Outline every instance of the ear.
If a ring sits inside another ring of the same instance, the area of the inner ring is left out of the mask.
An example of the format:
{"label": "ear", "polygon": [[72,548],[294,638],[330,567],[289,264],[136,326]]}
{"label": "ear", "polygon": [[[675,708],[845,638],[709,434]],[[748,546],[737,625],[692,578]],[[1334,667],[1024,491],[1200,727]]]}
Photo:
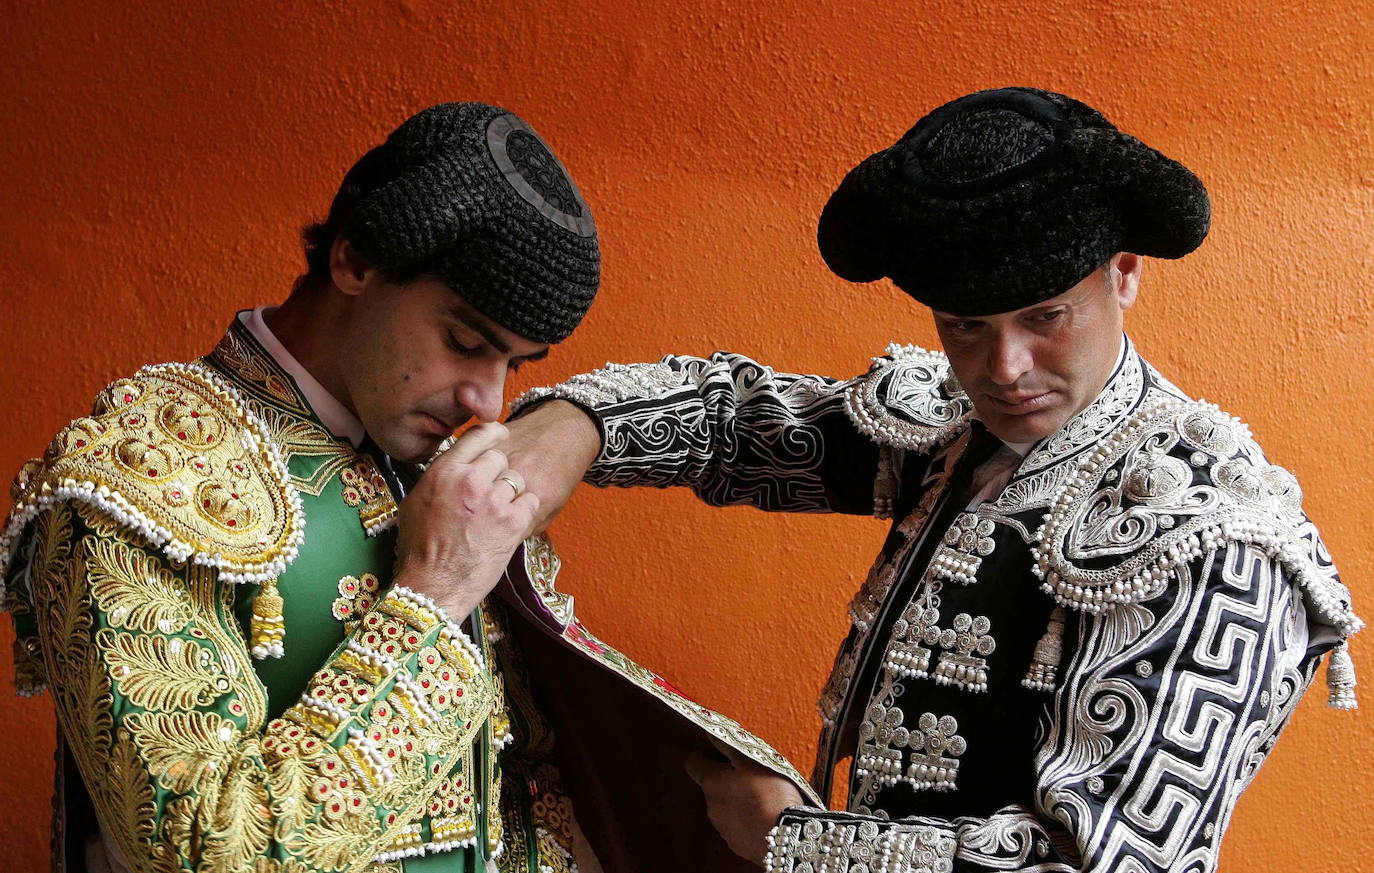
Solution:
{"label": "ear", "polygon": [[362,257],[348,240],[340,233],[336,237],[331,247],[330,256],[330,271],[333,284],[346,295],[355,296],[361,293],[373,278],[376,268]]}
{"label": "ear", "polygon": [[1128,252],[1120,252],[1108,263],[1108,270],[1119,306],[1123,312],[1131,307],[1137,298],[1141,273],[1143,265],[1143,256]]}

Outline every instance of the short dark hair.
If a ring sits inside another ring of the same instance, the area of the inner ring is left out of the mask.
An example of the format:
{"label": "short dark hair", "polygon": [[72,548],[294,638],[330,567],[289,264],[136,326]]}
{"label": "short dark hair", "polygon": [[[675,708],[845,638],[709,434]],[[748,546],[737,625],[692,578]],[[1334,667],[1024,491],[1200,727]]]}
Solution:
{"label": "short dark hair", "polygon": [[[326,286],[331,280],[330,255],[335,241],[341,234],[352,243],[347,231],[357,211],[357,205],[365,189],[365,184],[373,171],[375,160],[370,160],[377,149],[362,158],[346,175],[334,197],[326,220],[309,223],[301,230],[301,238],[307,270],[294,281],[293,292],[300,290],[313,290]],[[426,260],[399,268],[380,268],[384,277],[395,284],[405,284],[436,273],[435,267]]]}

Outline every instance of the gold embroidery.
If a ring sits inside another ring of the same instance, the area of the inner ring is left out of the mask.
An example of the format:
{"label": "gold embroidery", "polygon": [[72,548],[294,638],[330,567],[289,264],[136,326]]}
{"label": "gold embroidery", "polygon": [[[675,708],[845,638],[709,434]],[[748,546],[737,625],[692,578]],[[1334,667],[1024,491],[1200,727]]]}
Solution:
{"label": "gold embroidery", "polygon": [[160,711],[194,709],[207,706],[229,690],[230,683],[208,649],[193,641],[161,636],[148,636],[117,632],[106,629],[97,634],[97,642],[118,690],[133,703],[146,709]]}
{"label": "gold embroidery", "polygon": [[85,542],[89,556],[87,578],[96,601],[112,627],[140,630],[146,633],[168,634],[181,631],[191,618],[186,585],[180,578],[163,568],[154,565],[145,552],[131,547],[116,539],[106,537],[86,537]]}
{"label": "gold embroidery", "polygon": [[[490,712],[492,697],[481,656],[431,602],[401,589],[380,601],[329,670],[350,683],[327,682],[318,708],[300,705],[311,728],[275,721],[259,743],[266,701],[232,612],[234,593],[213,568],[190,563],[175,567],[137,547],[100,508],[75,503],[84,527],[75,525],[71,502],[58,501],[38,517],[31,563],[42,648],[62,677],[54,690],[62,725],[103,820],[118,828],[117,845],[136,868],[169,872],[182,866],[242,870],[361,869],[397,835],[412,829],[450,772],[473,773],[470,738]],[[273,841],[299,856],[283,864],[265,860]],[[329,779],[330,804],[311,794],[323,778]]]}
{"label": "gold embroidery", "polygon": [[111,810],[119,817],[119,824],[110,830],[120,842],[120,847],[129,858],[151,858],[154,853],[152,839],[155,834],[156,806],[151,780],[127,734],[121,730],[113,746],[109,766],[110,782],[89,786],[94,792],[107,793],[111,802],[104,807]]}
{"label": "gold embroidery", "polygon": [[245,762],[243,766],[232,766],[226,778],[215,811],[212,831],[206,836],[204,862],[208,869],[237,870],[265,852],[271,837],[271,823],[268,796],[263,773]]}
{"label": "gold embroidery", "polygon": [[354,458],[355,453],[351,445],[335,437],[317,423],[261,403],[256,410],[288,461],[294,457],[326,457],[324,461],[317,464],[307,476],[292,473],[291,482],[301,492],[318,497],[334,476]]}
{"label": "gold embroidery", "polygon": [[36,516],[56,502],[69,500],[93,506],[179,561],[193,556],[219,567],[227,581],[259,581],[278,574],[294,556],[301,541],[303,524],[299,500],[286,479],[288,474],[264,427],[246,410],[244,398],[207,368],[197,365],[167,364],[142,368],[136,377],[116,382],[100,395],[93,418],[75,421],[56,436],[39,468],[25,469],[20,492],[0,540],[0,574],[6,569],[21,531]]}
{"label": "gold embroidery", "polygon": [[366,455],[358,455],[354,461],[343,469],[339,476],[343,486],[342,497],[349,506],[358,508],[360,521],[371,536],[388,526],[395,518],[398,510],[387,484],[372,458]]}
{"label": "gold embroidery", "polygon": [[381,829],[375,818],[370,814],[346,814],[335,817],[325,816],[318,821],[315,826],[296,833],[286,843],[288,850],[300,856],[310,867],[330,870],[346,868],[358,859],[367,855],[376,844]]}
{"label": "gold embroidery", "polygon": [[164,713],[137,713],[126,716],[124,722],[132,734],[150,771],[166,789],[181,794],[193,791],[205,794],[215,786],[224,770],[239,733],[234,723],[215,713],[191,711]]}
{"label": "gold embroidery", "polygon": [[363,573],[361,577],[347,575],[341,578],[338,584],[339,597],[334,600],[332,607],[332,614],[334,618],[344,623],[345,631],[350,633],[356,628],[361,616],[366,613],[375,605],[380,584],[378,577],[371,573]]}
{"label": "gold embroidery", "polygon": [[275,406],[281,407],[300,416],[309,415],[310,411],[302,396],[297,392],[288,375],[279,368],[269,355],[258,352],[256,343],[241,322],[236,320],[207,358],[222,367],[253,391]]}

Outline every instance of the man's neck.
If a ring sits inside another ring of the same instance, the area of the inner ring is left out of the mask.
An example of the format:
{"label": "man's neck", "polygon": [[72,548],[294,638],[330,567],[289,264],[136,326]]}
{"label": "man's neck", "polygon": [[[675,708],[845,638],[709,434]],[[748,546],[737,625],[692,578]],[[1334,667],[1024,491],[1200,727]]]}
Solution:
{"label": "man's neck", "polygon": [[339,314],[328,302],[328,291],[294,292],[279,306],[264,312],[264,320],[271,332],[286,349],[320,384],[327,391],[352,413],[356,412],[336,362],[339,332],[338,327]]}

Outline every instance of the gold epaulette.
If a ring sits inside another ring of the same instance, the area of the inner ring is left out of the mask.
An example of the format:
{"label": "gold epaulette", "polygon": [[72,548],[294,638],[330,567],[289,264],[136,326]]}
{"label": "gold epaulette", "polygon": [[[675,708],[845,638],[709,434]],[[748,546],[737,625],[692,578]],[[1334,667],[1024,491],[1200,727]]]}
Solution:
{"label": "gold epaulette", "polygon": [[56,435],[42,458],[25,463],[11,488],[14,506],[0,536],[0,579],[4,576],[25,527],[41,512],[60,501],[81,501],[95,508],[173,560],[214,567],[226,582],[263,582],[278,576],[294,558],[303,537],[304,520],[300,499],[290,484],[285,464],[262,422],[252,413],[242,395],[211,370],[199,364],[164,364],[145,367],[131,378],[114,382],[98,396],[91,416],[75,420]]}

